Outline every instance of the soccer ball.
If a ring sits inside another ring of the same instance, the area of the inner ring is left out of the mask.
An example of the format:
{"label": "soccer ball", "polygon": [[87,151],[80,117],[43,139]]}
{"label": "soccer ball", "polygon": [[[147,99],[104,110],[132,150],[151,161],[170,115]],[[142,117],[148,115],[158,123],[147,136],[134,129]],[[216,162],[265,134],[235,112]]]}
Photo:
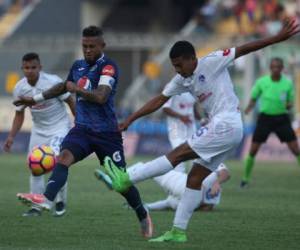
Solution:
{"label": "soccer ball", "polygon": [[34,147],[28,157],[28,165],[30,170],[34,176],[39,176],[49,172],[53,169],[56,162],[56,159],[55,154],[52,148],[48,146],[44,145],[40,145],[42,146],[38,146]]}

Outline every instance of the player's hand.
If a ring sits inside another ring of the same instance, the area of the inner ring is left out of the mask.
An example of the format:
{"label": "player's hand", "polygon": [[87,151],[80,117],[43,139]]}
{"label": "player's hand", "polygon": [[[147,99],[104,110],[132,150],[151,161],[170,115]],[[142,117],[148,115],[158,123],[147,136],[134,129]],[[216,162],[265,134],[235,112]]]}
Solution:
{"label": "player's hand", "polygon": [[210,195],[213,197],[217,196],[220,191],[221,191],[221,187],[218,181],[216,181],[212,186],[211,188]]}
{"label": "player's hand", "polygon": [[283,41],[288,39],[296,34],[300,32],[300,28],[298,23],[296,23],[296,19],[292,18],[286,18],[283,22],[283,26],[282,28],[276,36],[277,37],[279,41]]}
{"label": "player's hand", "polygon": [[71,93],[76,93],[78,91],[79,87],[77,85],[70,81],[67,81],[66,86],[66,90]]}
{"label": "player's hand", "polygon": [[36,103],[32,97],[19,96],[18,98],[19,99],[15,101],[12,103],[16,106],[21,106],[23,105],[28,106],[32,106],[36,104]]}
{"label": "player's hand", "polygon": [[125,122],[119,124],[118,127],[120,132],[125,131],[127,130],[131,123],[129,121],[125,120]]}
{"label": "player's hand", "polygon": [[10,152],[11,147],[14,141],[14,139],[13,138],[9,136],[4,143],[3,150],[6,152]]}
{"label": "player's hand", "polygon": [[187,115],[183,115],[179,118],[184,124],[188,124],[192,123],[192,122],[189,116]]}

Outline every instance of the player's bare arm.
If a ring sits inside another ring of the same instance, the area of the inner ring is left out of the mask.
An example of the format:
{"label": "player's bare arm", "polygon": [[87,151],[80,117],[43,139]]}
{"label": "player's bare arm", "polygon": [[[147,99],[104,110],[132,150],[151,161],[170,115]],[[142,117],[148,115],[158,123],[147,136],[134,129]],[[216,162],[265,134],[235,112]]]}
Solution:
{"label": "player's bare arm", "polygon": [[97,89],[92,91],[89,91],[82,88],[71,82],[68,82],[66,86],[68,91],[72,93],[75,93],[79,95],[84,98],[84,99],[95,103],[102,104],[106,103],[109,96],[111,92],[111,88],[109,86],[105,85],[99,85]]}
{"label": "player's bare arm", "polygon": [[75,102],[72,96],[69,96],[68,98],[63,101],[66,102],[70,109],[73,116],[75,117],[75,112],[76,114],[75,109]]}
{"label": "player's bare arm", "polygon": [[16,135],[21,128],[23,124],[25,115],[24,109],[23,111],[17,111],[15,112],[15,116],[13,122],[12,127],[7,138],[5,142],[4,141],[3,149],[5,152],[9,152],[14,141],[14,139]]}
{"label": "player's bare arm", "polygon": [[57,84],[48,90],[36,95],[37,96],[32,97],[20,96],[17,100],[12,103],[17,106],[25,105],[26,106],[30,106],[34,105],[40,101],[42,101],[46,99],[50,99],[56,97],[65,93],[66,91],[66,83],[64,82]]}
{"label": "player's bare arm", "polygon": [[299,33],[300,29],[299,24],[296,24],[295,20],[293,19],[286,19],[283,24],[281,31],[277,34],[273,36],[266,38],[247,43],[243,45],[236,47],[236,51],[235,58],[246,55],[247,54],[263,48],[270,45],[284,41],[288,39],[298,33]]}
{"label": "player's bare arm", "polygon": [[189,116],[187,115],[182,115],[170,108],[166,107],[167,108],[163,108],[163,112],[169,116],[180,119],[183,123],[188,124],[192,122]]}
{"label": "player's bare arm", "polygon": [[251,99],[245,110],[245,114],[247,114],[255,107],[256,103],[256,99]]}
{"label": "player's bare arm", "polygon": [[153,98],[149,101],[141,108],[137,111],[130,115],[124,122],[119,125],[119,130],[122,131],[126,130],[130,125],[133,122],[139,118],[145,116],[154,112],[160,108],[161,107],[167,102],[170,97],[167,97],[161,94]]}

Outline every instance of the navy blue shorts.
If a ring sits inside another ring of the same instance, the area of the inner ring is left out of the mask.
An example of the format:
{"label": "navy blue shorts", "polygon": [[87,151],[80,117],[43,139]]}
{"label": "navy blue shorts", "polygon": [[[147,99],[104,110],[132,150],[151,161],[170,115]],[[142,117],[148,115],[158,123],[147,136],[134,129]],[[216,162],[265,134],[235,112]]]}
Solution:
{"label": "navy blue shorts", "polygon": [[71,129],[64,139],[61,145],[61,150],[67,149],[72,153],[74,157],[76,162],[80,161],[88,156],[92,153],[96,154],[101,164],[103,164],[104,156],[110,156],[117,166],[121,167],[125,167],[126,165],[123,149],[123,142],[122,137],[120,132],[96,132],[89,129],[83,126],[76,126]]}

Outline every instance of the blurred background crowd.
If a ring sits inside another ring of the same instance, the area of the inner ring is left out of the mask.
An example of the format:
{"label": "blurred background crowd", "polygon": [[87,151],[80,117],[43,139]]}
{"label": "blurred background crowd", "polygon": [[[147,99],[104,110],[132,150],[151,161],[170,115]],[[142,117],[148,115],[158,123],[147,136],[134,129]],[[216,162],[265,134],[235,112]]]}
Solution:
{"label": "blurred background crowd", "polygon": [[[160,91],[174,73],[168,58],[168,52],[170,47],[176,40],[183,39],[191,41],[196,47],[198,56],[203,56],[215,50],[236,46],[246,41],[254,38],[268,36],[278,32],[285,17],[293,17],[299,21],[300,15],[300,0],[163,0],[62,0],[58,1],[44,0],[0,0],[0,142],[5,136],[10,126],[14,108],[11,103],[12,99],[12,91],[16,83],[22,76],[20,65],[23,54],[32,51],[39,53],[45,71],[65,78],[72,63],[77,58],[82,57],[80,43],[80,37],[82,28],[92,24],[102,27],[107,45],[106,53],[117,62],[121,70],[120,81],[116,98],[116,105],[120,120],[126,116]],[[283,58],[285,65],[284,73],[292,79],[295,85],[296,93],[300,93],[300,66],[299,35],[293,39],[281,44],[267,48],[263,50],[236,60],[230,71],[235,84],[235,89],[241,101],[241,106],[243,110],[249,99],[250,90],[257,77],[268,72],[270,58],[276,56]],[[162,136],[166,139],[165,117],[159,112],[136,123],[132,126],[131,131],[140,135],[145,134]],[[245,134],[252,134],[255,115],[245,118]],[[296,124],[300,113],[300,94],[297,94],[295,108],[291,114]],[[29,131],[31,126],[30,118],[25,121],[24,132]],[[154,143],[152,148],[158,150]]]}

